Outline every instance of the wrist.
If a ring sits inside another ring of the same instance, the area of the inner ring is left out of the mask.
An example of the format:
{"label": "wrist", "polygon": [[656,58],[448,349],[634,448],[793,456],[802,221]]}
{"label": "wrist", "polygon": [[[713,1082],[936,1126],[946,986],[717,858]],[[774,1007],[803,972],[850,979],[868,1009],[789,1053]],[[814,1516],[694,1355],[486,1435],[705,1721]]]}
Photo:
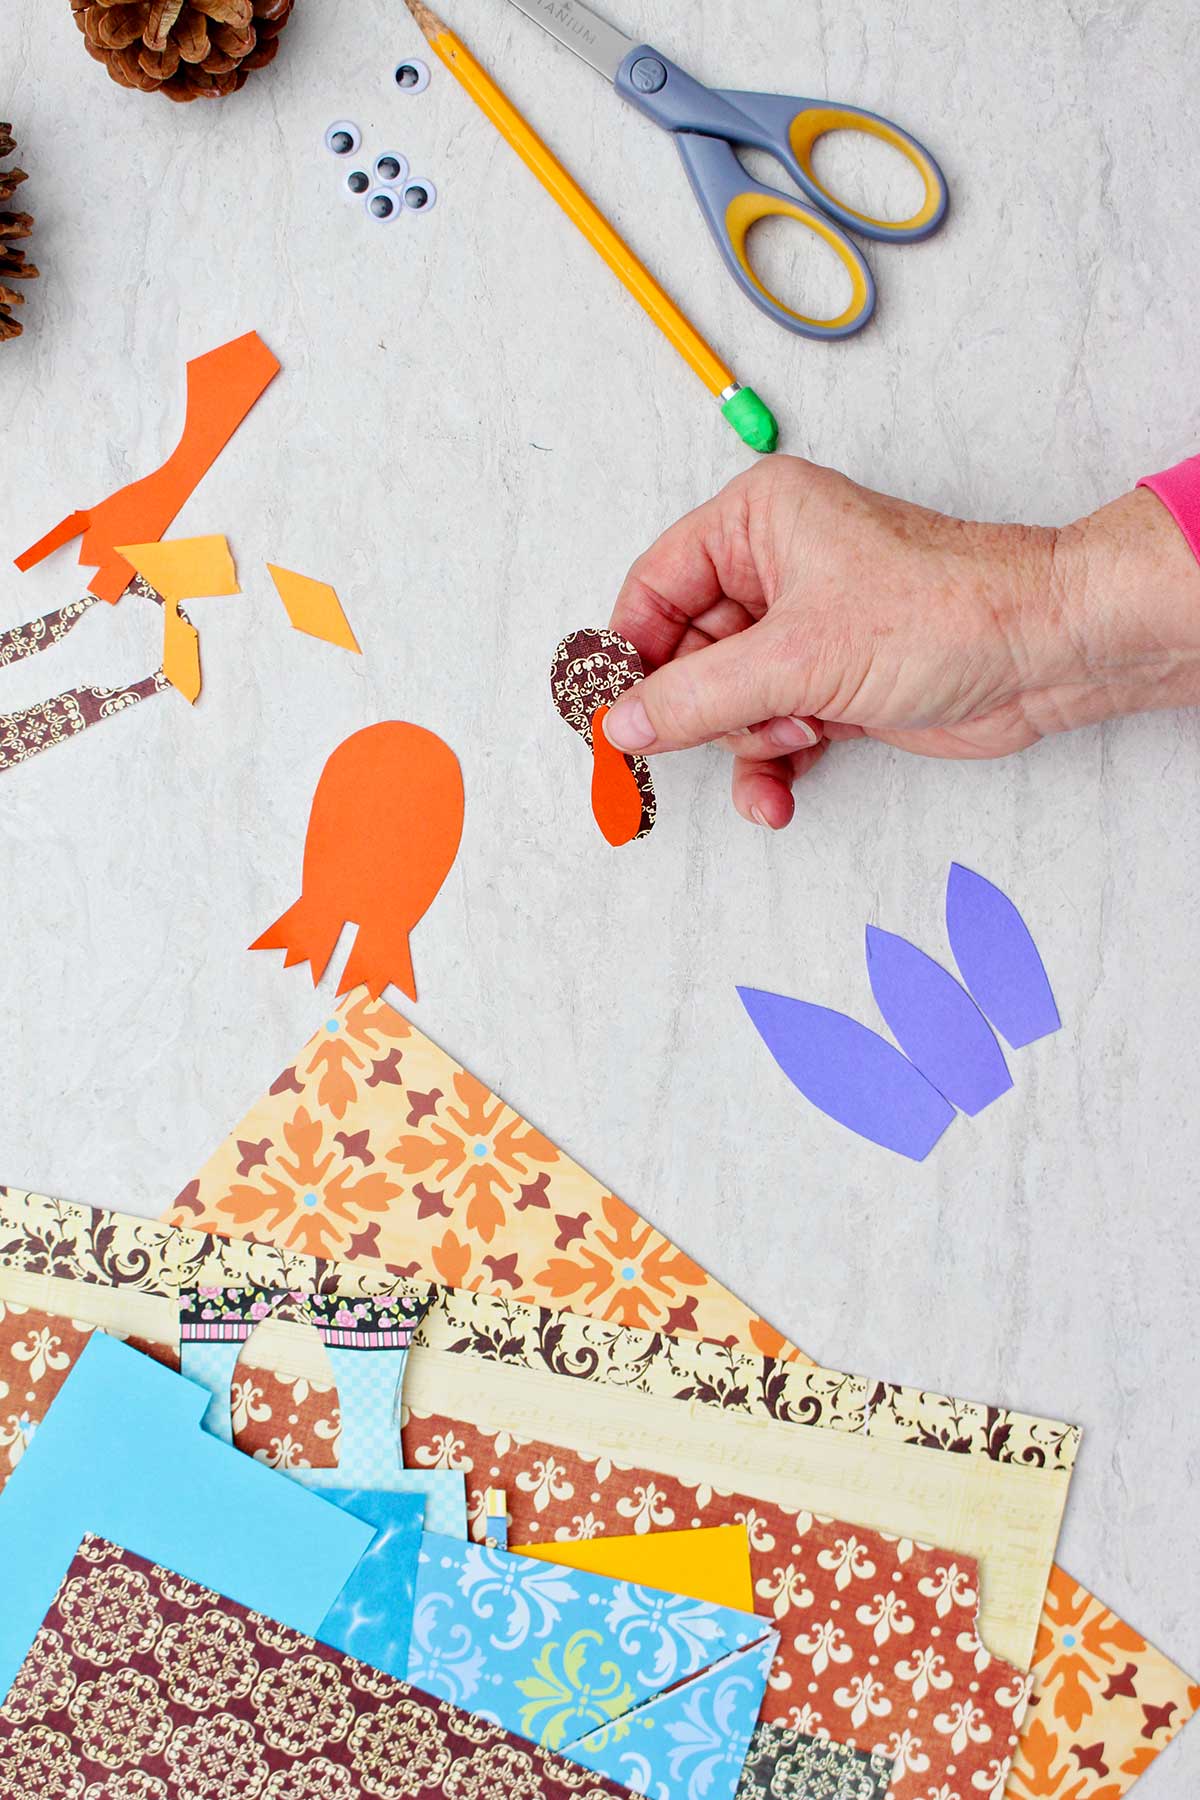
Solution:
{"label": "wrist", "polygon": [[1062,662],[1050,682],[1028,696],[1027,715],[1040,732],[1063,730],[1134,712],[1200,704],[1200,566],[1172,517],[1154,494],[1142,487],[1053,534],[1045,580],[1046,629],[1062,645]]}

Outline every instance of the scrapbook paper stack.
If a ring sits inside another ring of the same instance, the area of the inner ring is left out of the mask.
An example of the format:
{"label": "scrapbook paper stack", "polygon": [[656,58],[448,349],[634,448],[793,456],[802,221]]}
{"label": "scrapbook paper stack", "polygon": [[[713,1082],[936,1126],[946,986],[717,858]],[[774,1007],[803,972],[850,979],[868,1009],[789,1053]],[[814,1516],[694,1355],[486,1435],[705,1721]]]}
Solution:
{"label": "scrapbook paper stack", "polygon": [[678,1800],[1120,1800],[1197,1707],[1200,1688],[1053,1563],[1080,1435],[1059,1422],[817,1366],[397,1014],[352,994],[157,1224],[0,1188],[0,1557],[13,1578],[0,1623],[0,1793],[26,1800],[356,1800],[533,1800],[632,1794]]}

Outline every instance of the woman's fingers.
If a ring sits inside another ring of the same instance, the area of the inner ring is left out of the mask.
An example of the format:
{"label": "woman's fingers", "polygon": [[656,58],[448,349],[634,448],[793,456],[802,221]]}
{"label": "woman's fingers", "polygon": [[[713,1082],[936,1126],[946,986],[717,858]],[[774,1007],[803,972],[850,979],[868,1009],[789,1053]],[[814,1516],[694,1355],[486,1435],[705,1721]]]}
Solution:
{"label": "woman's fingers", "polygon": [[709,636],[724,636],[740,622],[761,618],[766,606],[750,547],[744,483],[736,481],[712,499],[675,523],[633,564],[621,588],[610,621],[610,628],[631,640],[648,669],[656,669],[678,653],[688,629],[712,611],[719,622]]}
{"label": "woman's fingers", "polygon": [[802,718],[812,709],[804,704],[807,674],[778,653],[779,634],[769,616],[746,630],[661,665],[620,697],[606,718],[604,728],[610,742],[626,753],[656,753],[693,747],[774,718]]}
{"label": "woman's fingers", "polygon": [[823,739],[818,745],[772,761],[735,759],[732,778],[732,796],[735,809],[747,821],[772,830],[782,829],[791,821],[795,808],[792,792],[793,783],[813,768],[825,752],[826,744]]}
{"label": "woman's fingers", "polygon": [[824,725],[818,718],[789,716],[765,721],[714,740],[714,746],[746,760],[766,761],[816,746],[825,735]]}

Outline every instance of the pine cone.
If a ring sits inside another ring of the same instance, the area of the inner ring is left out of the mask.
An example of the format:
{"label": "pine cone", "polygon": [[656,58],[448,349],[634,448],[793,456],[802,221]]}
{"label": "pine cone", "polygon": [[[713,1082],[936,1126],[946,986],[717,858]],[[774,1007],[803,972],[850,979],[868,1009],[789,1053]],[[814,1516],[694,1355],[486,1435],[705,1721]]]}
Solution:
{"label": "pine cone", "polygon": [[243,86],[251,71],[263,67],[275,57],[279,34],[289,17],[295,0],[71,0],[74,17],[84,35],[86,51],[123,87],[161,93],[176,101],[221,97]]}
{"label": "pine cone", "polygon": [[[15,245],[30,235],[34,220],[29,213],[7,210],[0,210],[0,342],[20,335],[23,328],[11,309],[24,303],[24,295],[9,285],[11,281],[38,277],[38,269],[25,261],[25,252]],[[5,208],[17,188],[27,177],[22,169],[12,168],[7,170],[0,169],[0,209]],[[11,126],[0,122],[0,160],[12,155],[15,149]]]}

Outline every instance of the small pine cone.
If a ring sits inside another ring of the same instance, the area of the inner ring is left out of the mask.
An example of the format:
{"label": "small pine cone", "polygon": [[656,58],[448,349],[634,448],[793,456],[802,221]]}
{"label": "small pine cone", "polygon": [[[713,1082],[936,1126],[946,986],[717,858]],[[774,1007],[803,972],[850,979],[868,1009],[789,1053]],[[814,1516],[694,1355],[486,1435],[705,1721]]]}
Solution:
{"label": "small pine cone", "polygon": [[106,66],[112,79],[123,87],[164,94],[175,101],[220,97],[240,89],[252,71],[266,65],[277,54],[278,35],[290,17],[294,0],[69,0],[90,57]]}
{"label": "small pine cone", "polygon": [[[28,280],[38,277],[38,269],[26,260],[24,250],[16,246],[31,235],[34,221],[30,214],[22,211],[0,210],[0,342],[19,336],[23,329],[13,310],[24,303],[24,295],[9,284],[14,281]],[[0,170],[0,206],[9,199],[26,176],[22,169]],[[10,124],[0,122],[0,157],[11,155],[16,149]]]}

